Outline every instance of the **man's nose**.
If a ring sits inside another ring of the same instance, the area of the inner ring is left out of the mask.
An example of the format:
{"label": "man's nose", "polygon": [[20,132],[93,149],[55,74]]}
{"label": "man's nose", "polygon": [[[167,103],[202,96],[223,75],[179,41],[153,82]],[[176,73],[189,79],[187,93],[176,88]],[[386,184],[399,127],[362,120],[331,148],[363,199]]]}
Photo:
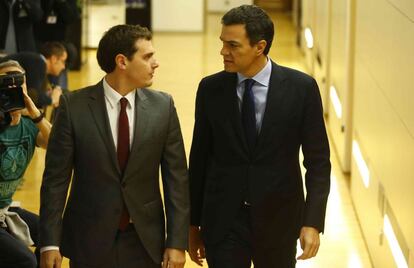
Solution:
{"label": "man's nose", "polygon": [[223,46],[220,52],[221,55],[224,56],[229,54],[227,49]]}

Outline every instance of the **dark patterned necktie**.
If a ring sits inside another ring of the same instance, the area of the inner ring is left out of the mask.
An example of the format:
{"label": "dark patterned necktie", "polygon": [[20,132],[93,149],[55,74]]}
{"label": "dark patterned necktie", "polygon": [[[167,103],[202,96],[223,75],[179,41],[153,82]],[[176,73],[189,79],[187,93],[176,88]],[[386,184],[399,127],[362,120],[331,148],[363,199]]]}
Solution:
{"label": "dark patterned necktie", "polygon": [[[128,161],[130,144],[129,139],[129,124],[128,117],[126,112],[126,108],[128,103],[127,99],[123,97],[120,101],[121,108],[118,121],[118,132],[117,155],[118,161],[121,171],[121,173],[124,174],[125,168]],[[130,217],[127,209],[124,203],[120,219],[119,226],[119,230],[124,231],[128,225]]]}
{"label": "dark patterned necktie", "polygon": [[252,89],[255,82],[253,79],[246,79],[244,82],[245,86],[245,90],[243,96],[241,112],[242,123],[246,139],[249,146],[250,151],[253,150],[256,144],[257,133],[256,126],[256,119],[255,108],[254,95]]}

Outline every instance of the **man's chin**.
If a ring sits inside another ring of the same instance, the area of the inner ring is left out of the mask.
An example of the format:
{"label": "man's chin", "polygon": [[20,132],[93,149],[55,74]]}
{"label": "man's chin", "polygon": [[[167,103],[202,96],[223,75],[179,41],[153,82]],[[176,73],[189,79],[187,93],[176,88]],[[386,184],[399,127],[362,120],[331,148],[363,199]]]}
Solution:
{"label": "man's chin", "polygon": [[236,70],[234,70],[236,69],[229,66],[224,65],[224,70],[227,72],[234,73],[238,71]]}
{"label": "man's chin", "polygon": [[150,82],[142,83],[141,86],[137,86],[136,88],[138,88],[138,89],[150,87],[153,83],[152,81],[148,81]]}

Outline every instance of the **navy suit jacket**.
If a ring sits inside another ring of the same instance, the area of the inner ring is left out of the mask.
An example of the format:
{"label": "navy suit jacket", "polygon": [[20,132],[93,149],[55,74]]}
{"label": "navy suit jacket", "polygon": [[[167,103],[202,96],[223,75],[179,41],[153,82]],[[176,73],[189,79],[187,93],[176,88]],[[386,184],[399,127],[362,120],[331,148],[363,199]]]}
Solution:
{"label": "navy suit jacket", "polygon": [[[191,202],[191,225],[201,226],[205,243],[215,243],[224,238],[240,209],[243,199],[248,198],[251,203],[252,228],[255,239],[263,246],[270,246],[276,242],[297,240],[301,226],[312,226],[323,232],[326,206],[330,185],[330,151],[324,123],[321,101],[318,86],[313,78],[301,72],[272,63],[272,69],[266,107],[261,129],[255,149],[250,153],[242,128],[236,90],[237,74],[223,71],[204,78],[199,85],[196,102],[195,124],[189,166]],[[300,147],[304,155],[305,176],[307,195],[305,199],[299,160]]]}

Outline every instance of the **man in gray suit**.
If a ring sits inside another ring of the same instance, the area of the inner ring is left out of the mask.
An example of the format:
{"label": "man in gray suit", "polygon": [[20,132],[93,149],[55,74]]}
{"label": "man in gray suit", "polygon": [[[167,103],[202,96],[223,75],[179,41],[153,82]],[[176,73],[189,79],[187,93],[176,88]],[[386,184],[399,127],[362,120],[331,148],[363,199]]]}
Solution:
{"label": "man in gray suit", "polygon": [[[50,139],[46,159],[46,164],[41,191],[40,226],[41,268],[60,267],[62,254],[70,259],[70,266],[75,268],[94,267],[104,268],[108,267],[143,267],[148,268],[157,267],[182,268],[185,262],[185,250],[188,242],[189,206],[187,169],[183,142],[179,122],[172,98],[168,94],[144,88],[151,85],[155,69],[159,66],[155,59],[149,30],[140,26],[118,25],[106,32],[99,44],[97,56],[100,67],[108,74],[96,85],[62,96]],[[160,191],[159,172],[161,166],[166,222],[165,228],[163,204]],[[66,207],[65,203],[70,183],[71,188]]]}

